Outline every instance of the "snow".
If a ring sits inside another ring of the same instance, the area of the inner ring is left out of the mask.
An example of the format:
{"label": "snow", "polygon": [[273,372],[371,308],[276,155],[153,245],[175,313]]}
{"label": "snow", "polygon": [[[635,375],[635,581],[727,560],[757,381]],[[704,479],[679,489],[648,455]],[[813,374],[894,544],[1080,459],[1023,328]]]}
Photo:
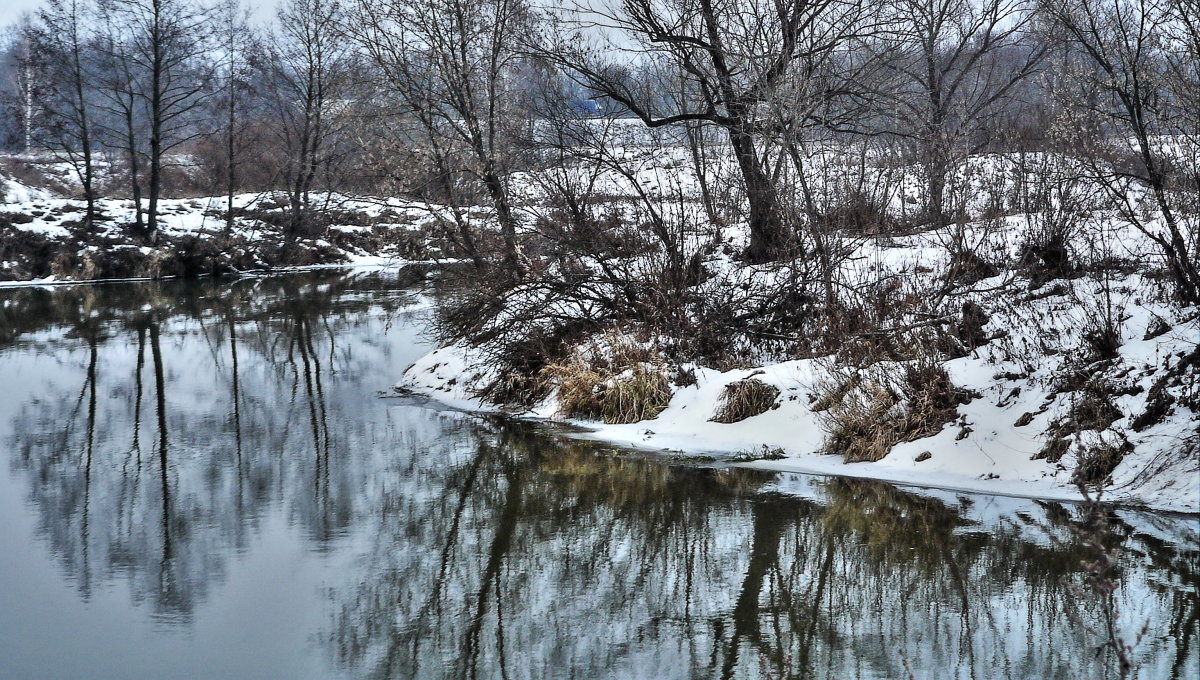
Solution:
{"label": "snow", "polygon": [[0,177],[0,198],[5,203],[21,204],[50,198],[50,192],[42,189],[31,188],[13,179],[5,177]]}
{"label": "snow", "polygon": [[[826,358],[793,360],[765,355],[753,365],[725,371],[694,365],[696,385],[675,388],[669,406],[653,420],[617,425],[569,420],[589,430],[581,436],[634,446],[696,454],[733,455],[766,447],[782,449],[787,458],[743,464],[766,469],[872,478],[920,486],[1036,498],[1079,499],[1071,478],[1084,444],[1126,437],[1133,448],[1114,471],[1104,496],[1124,503],[1186,513],[1200,513],[1200,464],[1194,454],[1179,455],[1185,445],[1196,446],[1200,415],[1179,404],[1159,423],[1135,432],[1130,421],[1145,410],[1150,389],[1200,338],[1200,310],[1165,302],[1156,279],[1135,272],[1057,280],[1035,291],[1011,269],[966,288],[959,300],[979,303],[991,317],[984,331],[993,339],[966,357],[941,362],[954,384],[980,395],[959,406],[955,419],[933,435],[898,444],[880,462],[848,464],[820,452],[828,434],[820,414],[811,409]],[[1022,212],[1031,199],[1019,195],[1020,180],[1031,178],[1080,178],[1077,161],[1050,154],[987,154],[968,159],[952,182],[966,208],[975,215],[989,208],[986,198],[1003,196],[1003,216],[910,235],[857,237],[837,276],[850,283],[884,281],[889,276],[926,285],[949,265],[947,244],[964,237],[975,252],[1000,263],[1016,261],[1026,234],[1046,220],[1045,214]],[[1097,376],[1129,387],[1112,400],[1123,415],[1105,432],[1081,432],[1058,462],[1034,459],[1052,438],[1051,425],[1067,415],[1080,392],[1059,386],[1063,373],[1085,345],[1084,331],[1107,306],[1120,318],[1121,345],[1116,359]],[[491,379],[483,351],[458,344],[431,353],[403,372],[397,388],[426,395],[458,409],[497,410],[475,396]],[[1162,259],[1148,235],[1115,216],[1095,187],[1081,180],[1069,197],[1054,195],[1048,199],[1054,209],[1076,209],[1061,203],[1069,198],[1093,209],[1081,222],[1107,250],[1101,253],[1075,253],[1081,262],[1112,255],[1154,268]],[[753,376],[780,389],[777,408],[737,423],[723,424],[709,421],[727,384]],[[782,270],[742,265],[717,253],[705,262],[711,276],[701,286],[709,297],[736,291],[766,291]],[[693,194],[697,183],[688,165],[670,157],[644,158],[632,143],[624,151],[634,161],[634,179],[646,187]],[[859,172],[890,173],[883,202],[896,217],[920,204],[918,169],[867,165]],[[538,289],[512,293],[508,309],[554,308],[555,314],[587,318],[594,312],[578,299],[540,298]],[[837,159],[847,151],[817,148],[808,160],[828,185],[852,181]],[[518,416],[560,421],[554,395]],[[747,240],[744,227],[731,224],[722,235],[735,248]],[[605,192],[629,194],[628,180],[610,177]],[[671,208],[681,220],[696,205],[681,201]],[[1147,330],[1155,323],[1167,323],[1168,332],[1146,339]],[[534,179],[517,175],[515,182],[537,196]],[[1147,228],[1159,228],[1149,212]],[[1025,414],[1032,414],[1028,424],[1017,425]]]}
{"label": "snow", "polygon": [[[870,478],[910,485],[1022,497],[1079,500],[1068,465],[1030,458],[1042,448],[1046,413],[1022,428],[1012,424],[1022,412],[1037,410],[1043,395],[1032,391],[1001,406],[986,396],[960,407],[959,413],[975,430],[969,437],[958,439],[960,428],[952,423],[933,436],[898,444],[883,460],[872,463],[843,463],[840,457],[819,454],[827,432],[809,399],[819,375],[815,360],[799,360],[723,372],[696,366],[697,385],[677,388],[667,408],[654,419],[630,424],[609,424],[576,420],[562,421],[588,429],[577,436],[639,447],[694,454],[736,454],[765,447],[782,449],[788,456],[784,460],[756,461],[742,465],[770,470]],[[1200,512],[1200,470],[1186,464],[1173,475],[1152,477],[1150,481],[1137,483],[1133,480],[1189,427],[1195,427],[1195,414],[1182,409],[1171,418],[1137,437],[1135,453],[1128,456],[1114,474],[1114,487],[1105,496],[1111,500],[1188,513]],[[489,375],[472,357],[470,349],[457,344],[430,352],[407,369],[396,388],[422,394],[458,410],[493,411],[499,408],[476,397],[473,390],[486,383]],[[782,390],[777,408],[736,423],[724,424],[710,421],[726,385],[753,376]],[[991,380],[996,368],[975,357],[947,362],[954,383],[993,395],[1007,387]],[[552,398],[522,416],[556,421],[557,406]],[[915,459],[925,451],[933,455],[920,463]]]}

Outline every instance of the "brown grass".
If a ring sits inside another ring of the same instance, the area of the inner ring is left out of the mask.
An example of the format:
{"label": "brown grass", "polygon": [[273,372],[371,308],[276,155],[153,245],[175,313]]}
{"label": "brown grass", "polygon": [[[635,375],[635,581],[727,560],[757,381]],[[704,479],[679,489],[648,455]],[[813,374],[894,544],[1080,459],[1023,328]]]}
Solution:
{"label": "brown grass", "polygon": [[610,335],[600,340],[603,351],[596,347],[576,353],[569,361],[547,365],[540,373],[541,379],[557,384],[559,416],[602,421],[608,424],[631,423],[656,418],[668,404],[672,395],[670,385],[660,364],[651,352],[622,338]]}
{"label": "brown grass", "polygon": [[936,433],[957,415],[957,406],[968,395],[953,386],[946,371],[937,364],[907,365],[889,363],[873,365],[836,378],[826,386],[813,409],[820,412],[829,434],[823,447],[824,453],[842,455],[844,462],[875,462],[886,456],[896,444],[929,436]]}
{"label": "brown grass", "polygon": [[738,422],[763,413],[776,406],[776,400],[780,394],[779,389],[756,378],[748,378],[728,384],[722,393],[711,421],[725,424]]}

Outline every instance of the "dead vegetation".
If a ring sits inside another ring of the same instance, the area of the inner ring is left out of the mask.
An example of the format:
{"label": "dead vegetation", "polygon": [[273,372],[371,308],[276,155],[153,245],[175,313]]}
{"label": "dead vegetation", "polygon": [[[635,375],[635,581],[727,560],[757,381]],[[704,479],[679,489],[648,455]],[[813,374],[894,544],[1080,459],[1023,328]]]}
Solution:
{"label": "dead vegetation", "polygon": [[862,369],[833,368],[814,409],[819,412],[828,435],[822,449],[824,453],[841,455],[845,462],[875,462],[886,456],[895,445],[935,434],[956,417],[958,405],[969,400],[970,394],[954,386],[944,368],[931,362],[905,363],[881,362]]}
{"label": "dead vegetation", "polygon": [[1071,395],[1070,405],[1065,415],[1049,425],[1046,431],[1048,439],[1044,447],[1032,458],[1036,460],[1043,459],[1057,463],[1070,448],[1070,438],[1089,431],[1101,432],[1109,428],[1124,415],[1114,402],[1114,396],[1119,393],[1120,389],[1108,381],[1095,377],[1084,383],[1076,393]]}
{"label": "dead vegetation", "polygon": [[715,412],[710,421],[725,424],[735,423],[763,413],[778,406],[776,401],[780,394],[779,389],[756,378],[752,377],[726,385],[723,390]]}
{"label": "dead vegetation", "polygon": [[1099,488],[1109,483],[1111,475],[1127,454],[1133,452],[1133,444],[1126,438],[1122,436],[1116,441],[1102,440],[1081,449],[1073,478],[1077,484],[1084,484],[1090,487]]}
{"label": "dead vegetation", "polygon": [[557,386],[557,400],[560,417],[590,420],[601,420],[608,424],[631,423],[655,418],[669,403],[672,392],[660,358],[652,352],[622,336],[610,334],[599,339],[575,354],[567,361],[546,365],[539,374],[543,382]]}
{"label": "dead vegetation", "polygon": [[744,449],[726,460],[726,462],[733,463],[741,463],[759,461],[767,461],[780,460],[786,458],[787,454],[782,448],[776,447],[771,447],[764,444],[756,448]]}

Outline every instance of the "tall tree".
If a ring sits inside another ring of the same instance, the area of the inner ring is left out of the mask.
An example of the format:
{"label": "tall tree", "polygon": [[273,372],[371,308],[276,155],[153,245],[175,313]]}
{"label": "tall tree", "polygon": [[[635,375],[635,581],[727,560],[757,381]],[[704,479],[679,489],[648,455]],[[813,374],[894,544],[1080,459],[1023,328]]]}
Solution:
{"label": "tall tree", "polygon": [[350,103],[353,53],[340,28],[343,7],[335,0],[284,0],[277,13],[278,33],[268,51],[269,75],[276,127],[286,153],[286,158],[282,170],[289,200],[289,237],[297,237],[306,226],[311,207],[311,194],[322,166],[330,163],[336,137],[345,123],[344,114]]}
{"label": "tall tree", "polygon": [[516,39],[531,29],[531,16],[525,0],[358,0],[349,26],[353,35],[374,61],[386,86],[416,123],[422,145],[426,147],[448,180],[465,174],[481,189],[492,205],[502,236],[504,269],[519,278],[528,270],[528,263],[517,242],[518,221],[506,179],[514,151],[511,125],[520,123],[519,103],[522,99],[517,77],[522,54]]}
{"label": "tall tree", "polygon": [[30,17],[27,13],[18,21],[14,33],[14,41],[10,53],[11,62],[10,67],[15,88],[18,92],[22,146],[24,153],[29,154],[33,151],[33,134],[35,122],[37,91],[39,86],[35,66],[37,62],[32,45],[33,25]]}
{"label": "tall tree", "polygon": [[886,39],[873,44],[882,46],[881,62],[894,76],[883,81],[882,101],[889,103],[891,133],[911,143],[925,172],[926,216],[932,226],[943,227],[948,222],[946,193],[948,177],[961,159],[984,148],[991,118],[1001,112],[1014,88],[1035,72],[1045,53],[1045,45],[1028,40],[1027,28],[1034,17],[1026,0],[891,0],[889,11],[891,20]]}
{"label": "tall tree", "polygon": [[167,154],[200,135],[203,130],[197,126],[194,115],[202,105],[210,84],[212,69],[208,59],[209,13],[189,0],[104,0],[103,6],[125,39],[116,55],[133,75],[134,94],[143,108],[149,135],[146,147],[148,167],[146,220],[144,234],[148,241],[156,243],[158,235],[158,204],[163,192],[163,172]]}
{"label": "tall tree", "polygon": [[45,119],[41,125],[43,145],[62,157],[71,165],[80,183],[86,203],[86,210],[83,225],[85,232],[92,229],[96,216],[96,198],[94,153],[93,98],[90,84],[95,77],[94,63],[95,51],[87,20],[85,4],[79,0],[49,0],[39,14],[39,21],[30,33],[47,85],[42,101]]}
{"label": "tall tree", "polygon": [[[865,4],[853,0],[623,0],[612,9],[576,8],[581,19],[566,19],[562,25],[577,29],[541,49],[541,53],[564,66],[586,89],[625,108],[649,127],[700,122],[725,131],[743,181],[749,209],[750,242],[745,255],[752,263],[773,260],[789,251],[791,237],[784,221],[779,195],[759,141],[769,124],[765,109],[783,83],[803,79],[812,63],[843,47],[853,38],[870,29]],[[654,81],[678,83],[697,97],[665,98],[642,77],[650,67],[674,75]],[[583,49],[583,34],[598,31],[607,36],[599,46]],[[807,91],[811,97],[826,100],[840,93],[818,88]],[[816,109],[806,107],[799,110],[805,116]]]}
{"label": "tall tree", "polygon": [[255,36],[242,0],[225,0],[217,6],[214,20],[217,26],[216,39],[220,70],[220,92],[217,109],[212,112],[220,121],[219,126],[224,165],[223,182],[226,204],[225,231],[231,232],[235,223],[234,206],[234,197],[238,187],[238,170],[242,151],[245,101],[250,95],[250,54],[255,48]]}
{"label": "tall tree", "polygon": [[[1195,164],[1200,136],[1194,107],[1200,59],[1200,34],[1194,0],[1043,0],[1041,5],[1048,19],[1060,28],[1080,67],[1076,76],[1086,90],[1071,97],[1078,116],[1101,123],[1090,139],[1083,140],[1090,148],[1096,176],[1104,184],[1121,218],[1157,244],[1180,299],[1200,304],[1200,218],[1194,208],[1200,204],[1200,171]],[[1145,187],[1145,206],[1132,187]],[[1152,206],[1157,214],[1147,218],[1146,206]],[[1190,149],[1192,164],[1184,158]]]}
{"label": "tall tree", "polygon": [[124,158],[129,194],[133,204],[134,228],[139,235],[146,236],[146,225],[143,199],[144,129],[145,115],[140,105],[141,77],[133,58],[133,41],[120,23],[111,3],[106,0],[100,0],[98,7],[100,17],[97,86],[99,97],[97,103],[100,115],[96,121],[105,146],[116,151]]}

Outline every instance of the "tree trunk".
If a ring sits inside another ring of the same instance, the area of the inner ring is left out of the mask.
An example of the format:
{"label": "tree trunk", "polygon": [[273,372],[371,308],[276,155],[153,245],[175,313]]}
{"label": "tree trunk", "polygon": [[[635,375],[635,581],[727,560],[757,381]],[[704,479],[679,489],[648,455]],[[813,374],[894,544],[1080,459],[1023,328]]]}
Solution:
{"label": "tree trunk", "polygon": [[752,137],[744,131],[734,128],[728,128],[730,141],[746,186],[746,193],[749,206],[749,219],[750,241],[745,253],[747,261],[757,264],[776,260],[786,252],[788,240],[780,214],[777,194],[774,186],[763,168],[754,146]]}
{"label": "tree trunk", "polygon": [[945,209],[945,196],[946,180],[948,173],[948,162],[943,153],[932,146],[927,152],[926,172],[927,178],[926,216],[930,227],[940,229],[948,226],[949,221]]}
{"label": "tree trunk", "polygon": [[701,195],[701,199],[709,222],[715,225],[718,221],[715,201],[708,181],[707,158],[705,151],[704,129],[697,125],[690,124],[685,127],[689,148]]}
{"label": "tree trunk", "polygon": [[143,217],[139,171],[139,162],[137,154],[136,137],[133,118],[132,104],[126,111],[126,128],[129,162],[129,176],[132,199],[134,204],[135,226],[136,232],[145,236],[145,228]]}
{"label": "tree trunk", "polygon": [[84,225],[86,232],[90,234],[93,230],[96,214],[96,196],[94,188],[94,174],[92,152],[92,144],[88,114],[88,106],[84,91],[84,76],[80,53],[82,48],[79,43],[78,36],[74,35],[72,39],[73,78],[80,130],[80,144],[83,161],[83,170],[81,179],[86,205]]}
{"label": "tree trunk", "polygon": [[483,181],[495,208],[497,220],[500,224],[503,242],[503,259],[506,270],[519,278],[523,278],[528,272],[528,263],[521,252],[516,239],[516,220],[500,177],[494,171],[488,170],[483,177]]}
{"label": "tree trunk", "polygon": [[158,203],[161,191],[163,101],[162,82],[163,71],[160,39],[156,28],[152,37],[151,95],[150,104],[150,123],[151,127],[150,144],[150,161],[148,191],[148,202],[146,228],[146,238],[152,245],[158,241]]}
{"label": "tree trunk", "polygon": [[234,211],[234,196],[236,185],[235,145],[236,105],[233,78],[231,74],[228,108],[227,113],[226,150],[227,157],[226,180],[226,201],[227,205],[225,231],[227,236],[232,232],[235,224]]}

